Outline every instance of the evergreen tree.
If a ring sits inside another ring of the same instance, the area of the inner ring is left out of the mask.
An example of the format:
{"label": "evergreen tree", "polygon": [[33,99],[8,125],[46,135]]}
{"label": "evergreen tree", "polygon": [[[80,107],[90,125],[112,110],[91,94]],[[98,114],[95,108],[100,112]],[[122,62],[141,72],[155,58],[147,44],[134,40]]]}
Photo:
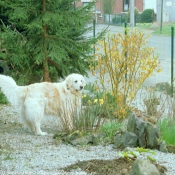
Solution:
{"label": "evergreen tree", "polygon": [[[19,75],[25,77],[33,77],[33,81],[37,77],[43,77],[43,81],[49,81],[55,74],[60,77],[62,77],[73,72],[84,74],[88,71],[88,58],[91,58],[92,49],[93,49],[92,45],[103,35],[101,34],[95,39],[91,37],[85,37],[85,33],[92,29],[85,27],[88,21],[92,20],[91,10],[93,3],[91,3],[84,7],[75,7],[74,0],[43,0],[39,1],[33,0],[0,0],[0,6],[1,10],[0,12],[3,17],[1,21],[0,39],[1,43],[1,47],[5,48],[6,52],[1,54],[0,56],[9,63],[13,69],[16,76]],[[8,21],[3,21],[3,19],[8,19]]]}

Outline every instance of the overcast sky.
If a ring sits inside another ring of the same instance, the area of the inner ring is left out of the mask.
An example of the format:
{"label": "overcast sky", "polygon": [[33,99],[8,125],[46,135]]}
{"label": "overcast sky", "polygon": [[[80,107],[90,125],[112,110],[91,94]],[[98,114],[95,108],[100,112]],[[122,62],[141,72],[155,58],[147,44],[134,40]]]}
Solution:
{"label": "overcast sky", "polygon": [[154,9],[155,14],[157,10],[156,9],[156,0],[145,0],[145,5],[144,9]]}

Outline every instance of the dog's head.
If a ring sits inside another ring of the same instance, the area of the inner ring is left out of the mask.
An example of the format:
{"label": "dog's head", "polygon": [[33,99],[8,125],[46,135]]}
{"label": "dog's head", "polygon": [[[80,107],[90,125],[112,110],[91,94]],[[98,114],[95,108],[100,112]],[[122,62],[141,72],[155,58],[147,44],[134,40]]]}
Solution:
{"label": "dog's head", "polygon": [[83,90],[83,89],[86,84],[85,80],[83,76],[79,74],[69,74],[71,75],[67,76],[65,80],[66,82],[67,89],[71,91],[72,92],[78,92],[82,90]]}

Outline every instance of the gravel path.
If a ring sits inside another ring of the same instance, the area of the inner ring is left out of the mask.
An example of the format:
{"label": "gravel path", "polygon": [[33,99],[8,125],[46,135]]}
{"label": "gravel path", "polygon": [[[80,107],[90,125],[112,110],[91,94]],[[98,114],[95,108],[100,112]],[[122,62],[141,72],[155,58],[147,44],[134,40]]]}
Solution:
{"label": "gravel path", "polygon": [[[118,149],[113,149],[112,145],[104,146],[101,145],[97,146],[84,146],[74,147],[70,145],[66,145],[62,143],[53,139],[52,136],[36,136],[29,133],[24,130],[19,124],[18,114],[9,106],[0,106],[0,118],[1,122],[0,129],[0,174],[3,175],[15,175],[19,174],[20,175],[24,174],[29,175],[57,175],[68,174],[73,175],[75,174],[80,175],[87,174],[80,170],[67,173],[63,172],[62,168],[77,162],[78,161],[88,160],[93,159],[112,159],[117,158]],[[156,151],[156,155],[152,155],[150,156],[156,158],[157,162],[162,165],[166,166],[168,170],[167,175],[175,175],[175,154],[163,153]],[[58,121],[55,121],[55,118],[50,118],[43,122],[43,131],[51,127],[50,131],[58,132]],[[143,157],[150,153],[145,153],[139,156]],[[3,125],[5,129],[2,129],[2,123]]]}

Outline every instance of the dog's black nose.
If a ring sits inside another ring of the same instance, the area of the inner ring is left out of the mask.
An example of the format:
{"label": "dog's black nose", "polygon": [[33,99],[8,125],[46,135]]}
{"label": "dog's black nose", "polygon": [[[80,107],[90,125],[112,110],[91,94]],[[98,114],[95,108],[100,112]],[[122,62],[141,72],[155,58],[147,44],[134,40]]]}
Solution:
{"label": "dog's black nose", "polygon": [[80,89],[83,89],[83,86],[80,86]]}

